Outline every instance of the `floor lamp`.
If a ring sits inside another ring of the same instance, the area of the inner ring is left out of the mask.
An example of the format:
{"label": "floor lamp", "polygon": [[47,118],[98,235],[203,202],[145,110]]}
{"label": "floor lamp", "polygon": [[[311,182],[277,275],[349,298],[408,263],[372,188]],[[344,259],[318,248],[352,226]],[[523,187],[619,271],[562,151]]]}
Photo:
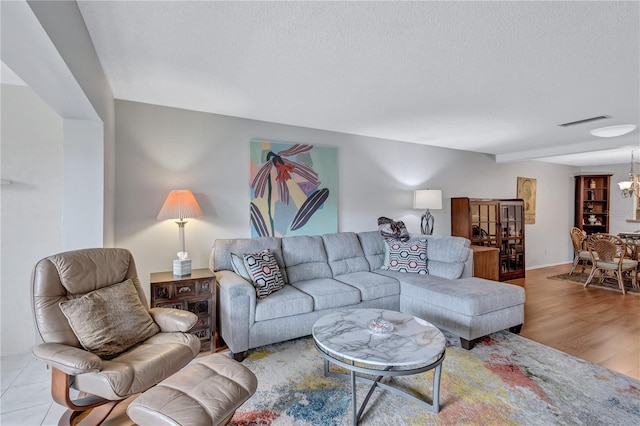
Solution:
{"label": "floor lamp", "polygon": [[433,233],[435,219],[430,212],[430,209],[442,209],[442,197],[441,190],[433,190],[428,189],[424,190],[415,190],[414,195],[413,208],[415,209],[426,210],[421,219],[421,233],[424,235],[432,235]]}

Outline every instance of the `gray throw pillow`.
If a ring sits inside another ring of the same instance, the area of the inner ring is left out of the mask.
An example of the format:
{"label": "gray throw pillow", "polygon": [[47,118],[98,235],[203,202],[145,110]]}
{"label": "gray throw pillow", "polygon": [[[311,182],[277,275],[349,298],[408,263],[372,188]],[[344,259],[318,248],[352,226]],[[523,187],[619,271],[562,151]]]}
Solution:
{"label": "gray throw pillow", "polygon": [[160,329],[141,302],[132,280],[130,279],[123,282],[90,292],[79,298],[60,302],[59,306],[68,320],[71,327],[84,349],[106,359],[112,358],[158,333]]}
{"label": "gray throw pillow", "polygon": [[232,267],[234,272],[246,280],[251,283],[253,281],[251,276],[247,270],[244,262],[244,258],[234,253],[231,253],[231,261]]}

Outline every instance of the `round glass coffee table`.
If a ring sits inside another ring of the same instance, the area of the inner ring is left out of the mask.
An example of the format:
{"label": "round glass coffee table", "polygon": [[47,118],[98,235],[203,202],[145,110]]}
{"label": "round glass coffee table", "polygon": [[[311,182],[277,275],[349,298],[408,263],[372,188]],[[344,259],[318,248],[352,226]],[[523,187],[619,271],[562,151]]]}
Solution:
{"label": "round glass coffee table", "polygon": [[[439,389],[442,363],[445,357],[446,339],[439,329],[424,320],[403,313],[380,309],[350,309],[329,314],[317,320],[312,329],[315,347],[324,359],[324,376],[351,378],[353,414],[353,425],[357,424],[373,392],[377,387],[405,397],[436,413],[439,411]],[[421,399],[402,390],[381,382],[384,377],[412,375],[428,371],[434,369],[433,387],[431,404],[427,399]],[[358,411],[356,402],[356,380],[372,384]],[[329,363],[348,369],[349,375],[330,371]],[[375,377],[366,377],[362,374]]]}

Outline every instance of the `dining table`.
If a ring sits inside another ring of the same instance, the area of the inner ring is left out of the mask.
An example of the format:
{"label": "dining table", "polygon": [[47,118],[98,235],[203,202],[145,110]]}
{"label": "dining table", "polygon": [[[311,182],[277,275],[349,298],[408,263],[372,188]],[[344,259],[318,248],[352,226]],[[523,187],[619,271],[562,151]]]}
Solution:
{"label": "dining table", "polygon": [[631,250],[631,258],[635,260],[639,260],[640,248],[640,230],[633,232],[622,232],[617,234]]}

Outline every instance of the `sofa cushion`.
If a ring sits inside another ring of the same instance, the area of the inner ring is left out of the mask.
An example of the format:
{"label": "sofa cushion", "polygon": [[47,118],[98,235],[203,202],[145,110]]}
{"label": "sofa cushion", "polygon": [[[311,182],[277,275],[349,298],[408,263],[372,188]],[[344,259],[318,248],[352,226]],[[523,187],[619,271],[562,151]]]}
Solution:
{"label": "sofa cushion", "polygon": [[468,258],[470,250],[470,240],[462,237],[450,236],[428,236],[428,241],[427,256],[430,261],[434,260],[444,262],[460,262],[464,263]]}
{"label": "sofa cushion", "polygon": [[252,282],[252,278],[250,273],[247,270],[245,265],[243,256],[235,254],[236,253],[231,253],[231,261],[232,267],[234,272],[249,282]]}
{"label": "sofa cushion", "polygon": [[220,239],[215,240],[213,251],[213,267],[214,272],[225,270],[233,270],[231,262],[231,252],[241,256],[245,254],[260,252],[268,248],[275,257],[285,283],[288,281],[284,260],[282,255],[281,242],[281,238],[275,237],[258,237],[254,238]]}
{"label": "sofa cushion", "polygon": [[133,281],[129,279],[121,283],[102,288],[88,293],[79,298],[60,302],[59,306],[84,349],[108,360],[158,333],[160,329],[150,316],[146,307],[142,305]]}
{"label": "sofa cushion", "polygon": [[328,262],[327,255],[325,251],[323,241],[321,236],[294,236],[282,238],[282,251],[290,283],[294,283],[298,281],[320,278],[328,278],[332,277],[332,272]]}
{"label": "sofa cushion", "polygon": [[399,281],[394,278],[385,276],[366,271],[344,274],[340,275],[334,278],[359,290],[363,301],[368,300],[374,300],[383,297],[398,295],[400,292],[400,286]]}
{"label": "sofa cushion", "polygon": [[457,280],[452,280],[431,276],[427,277],[408,274],[396,273],[389,271],[381,271],[384,275],[397,277],[400,281],[402,297],[406,297],[465,315],[476,316],[523,304],[525,300],[525,290],[520,286],[479,278],[465,278]]}
{"label": "sofa cushion", "polygon": [[285,285],[282,289],[272,294],[267,298],[257,300],[255,311],[255,320],[259,321],[296,315],[313,311],[314,302],[311,296],[290,285]]}
{"label": "sofa cushion", "polygon": [[384,240],[381,236],[378,231],[368,231],[366,232],[362,232],[357,234],[359,241],[366,259],[370,267],[370,271],[376,270],[381,268],[383,264],[385,255],[385,245]]}
{"label": "sofa cushion", "polygon": [[471,251],[470,246],[470,240],[460,237],[447,236],[449,237],[434,236],[428,239],[428,245],[427,252],[429,273],[443,278],[456,279],[460,278],[463,272],[466,261]]}
{"label": "sofa cushion", "polygon": [[428,259],[428,270],[430,275],[432,275],[448,279],[456,280],[456,279],[460,278],[464,270],[465,263],[461,262],[445,262],[434,260]]}
{"label": "sofa cushion", "polygon": [[364,271],[369,271],[369,264],[364,256],[364,253],[356,234],[351,232],[343,232],[341,233],[325,234],[322,237],[329,264],[334,277],[343,274]]}
{"label": "sofa cushion", "polygon": [[251,275],[251,281],[256,290],[256,295],[260,300],[279,290],[285,285],[275,258],[271,252],[267,249],[259,253],[249,254],[243,255],[244,263],[248,273]]}
{"label": "sofa cushion", "polygon": [[321,278],[292,282],[291,285],[310,295],[314,301],[314,310],[318,310],[341,307],[359,303],[361,301],[360,292],[358,289],[331,278]]}
{"label": "sofa cushion", "polygon": [[391,271],[395,271],[407,273],[415,273],[423,275],[429,274],[427,267],[427,239],[420,239],[409,242],[402,242],[398,240],[385,241],[389,248],[389,263],[387,269]]}

